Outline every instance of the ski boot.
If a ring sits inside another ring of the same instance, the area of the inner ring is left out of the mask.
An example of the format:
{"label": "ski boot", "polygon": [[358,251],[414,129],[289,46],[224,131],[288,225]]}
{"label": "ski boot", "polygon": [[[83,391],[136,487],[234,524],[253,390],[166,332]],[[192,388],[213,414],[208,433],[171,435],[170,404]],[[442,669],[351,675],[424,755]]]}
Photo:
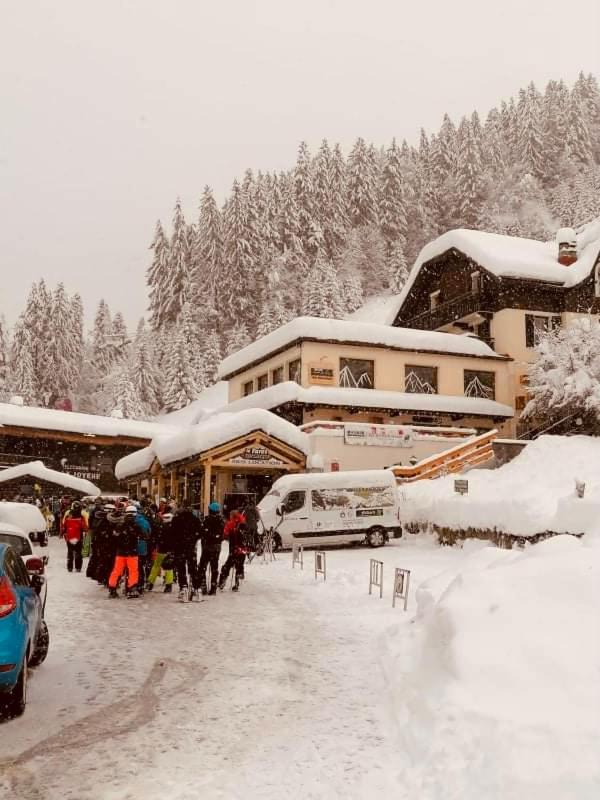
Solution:
{"label": "ski boot", "polygon": [[199,597],[198,592],[196,589],[193,588],[189,590],[189,594],[188,599],[190,602],[195,601],[199,601]]}
{"label": "ski boot", "polygon": [[220,578],[218,585],[219,590],[223,591],[225,587],[226,582],[226,578]]}
{"label": "ski boot", "polygon": [[181,588],[178,594],[178,601],[184,603],[188,601],[188,588],[186,587],[182,587],[184,588]]}
{"label": "ski boot", "polygon": [[237,592],[239,591],[239,579],[236,577],[234,584],[232,587],[232,591]]}
{"label": "ski boot", "polygon": [[204,596],[208,595],[208,589],[205,587],[204,586],[201,590],[201,594]]}
{"label": "ski boot", "polygon": [[208,595],[216,595],[217,593],[217,589],[216,585],[213,585],[208,593]]}
{"label": "ski boot", "polygon": [[118,598],[118,593],[116,589],[117,588],[111,588],[110,587],[108,596],[110,599],[114,598]]}
{"label": "ski boot", "polygon": [[172,584],[166,584],[164,587],[163,592],[166,593],[172,593]]}
{"label": "ski boot", "polygon": [[137,598],[140,596],[140,592],[137,586],[134,586],[129,589],[128,588],[126,595],[128,600],[129,599]]}
{"label": "ski boot", "polygon": [[146,587],[145,587],[147,592],[151,592],[153,590],[154,586],[155,585],[149,582],[147,584],[146,582]]}

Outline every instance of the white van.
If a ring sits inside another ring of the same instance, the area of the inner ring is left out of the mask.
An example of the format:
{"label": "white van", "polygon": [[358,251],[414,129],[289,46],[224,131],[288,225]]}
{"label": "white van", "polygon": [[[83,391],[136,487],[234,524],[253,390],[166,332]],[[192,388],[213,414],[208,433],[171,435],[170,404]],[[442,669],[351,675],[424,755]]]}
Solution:
{"label": "white van", "polygon": [[276,543],[283,547],[291,547],[294,542],[310,545],[333,544],[364,541],[372,547],[382,546],[390,537],[397,538],[401,536],[398,495],[395,476],[389,470],[371,470],[324,473],[310,473],[284,476],[274,483],[271,490],[257,506],[265,528],[275,528]]}

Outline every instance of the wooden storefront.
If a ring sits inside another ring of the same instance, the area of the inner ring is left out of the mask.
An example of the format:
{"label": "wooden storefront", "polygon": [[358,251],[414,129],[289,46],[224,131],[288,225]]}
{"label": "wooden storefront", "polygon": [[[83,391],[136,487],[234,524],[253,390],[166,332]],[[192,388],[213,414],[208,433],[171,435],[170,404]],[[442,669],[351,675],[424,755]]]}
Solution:
{"label": "wooden storefront", "polygon": [[285,474],[305,471],[307,455],[263,431],[257,430],[184,460],[162,465],[155,459],[148,473],[129,477],[126,481],[130,495],[140,497],[147,494],[156,502],[162,497],[171,497],[180,502],[185,498],[206,513],[210,502],[217,501],[227,510],[245,502],[251,496],[258,502],[267,492],[274,481]]}

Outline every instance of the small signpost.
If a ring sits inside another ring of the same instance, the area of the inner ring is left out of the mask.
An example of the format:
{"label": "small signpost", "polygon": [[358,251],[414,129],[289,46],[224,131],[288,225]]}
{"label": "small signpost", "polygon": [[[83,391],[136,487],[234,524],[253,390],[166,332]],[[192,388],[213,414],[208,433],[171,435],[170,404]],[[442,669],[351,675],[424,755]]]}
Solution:
{"label": "small signpost", "polygon": [[292,545],[292,553],[293,557],[292,566],[294,569],[297,562],[300,566],[300,569],[303,570],[303,545],[299,545],[295,541]]}
{"label": "small signpost", "polygon": [[579,498],[584,498],[585,494],[586,483],[577,479],[575,480],[576,492],[576,496]]}
{"label": "small signpost", "polygon": [[459,493],[460,495],[464,495],[468,494],[469,488],[469,484],[468,480],[464,479],[455,479],[454,484],[454,489],[455,493]]}
{"label": "small signpost", "polygon": [[326,553],[323,551],[315,551],[315,579],[317,579],[319,574],[323,574],[323,580],[326,581]]}
{"label": "small signpost", "polygon": [[395,608],[396,597],[404,601],[404,609],[406,612],[408,598],[410,574],[410,570],[401,569],[396,567],[394,579],[393,600],[392,605]]}
{"label": "small signpost", "polygon": [[369,591],[371,595],[373,586],[378,587],[380,592],[380,599],[383,595],[383,562],[375,559],[370,559]]}

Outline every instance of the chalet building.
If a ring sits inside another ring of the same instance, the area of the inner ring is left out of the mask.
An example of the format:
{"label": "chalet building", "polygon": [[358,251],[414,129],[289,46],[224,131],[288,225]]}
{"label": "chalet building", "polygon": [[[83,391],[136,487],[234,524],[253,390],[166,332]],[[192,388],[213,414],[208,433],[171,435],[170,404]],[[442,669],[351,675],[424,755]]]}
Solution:
{"label": "chalet building", "polygon": [[567,228],[559,231],[555,242],[543,242],[470,230],[452,230],[427,245],[421,252],[387,322],[398,328],[461,334],[474,333],[497,354],[509,357],[510,390],[503,400],[521,411],[528,401],[527,390],[529,365],[535,360],[535,346],[541,333],[566,325],[576,316],[600,313],[600,223],[599,219],[574,231]]}
{"label": "chalet building", "polygon": [[218,375],[229,383],[229,411],[257,408],[267,409],[297,425],[319,420],[363,422],[377,424],[457,425],[476,429],[481,432],[497,426],[510,435],[513,414],[509,377],[511,359],[496,352],[474,336],[400,329],[385,325],[304,317],[296,319],[225,359],[220,366]]}
{"label": "chalet building", "polygon": [[130,420],[52,409],[20,406],[9,403],[0,403],[0,470],[41,459],[47,467],[96,484],[104,491],[115,491],[120,487],[114,475],[115,464],[120,458],[149,444],[153,437],[172,430],[172,426],[161,423]]}

